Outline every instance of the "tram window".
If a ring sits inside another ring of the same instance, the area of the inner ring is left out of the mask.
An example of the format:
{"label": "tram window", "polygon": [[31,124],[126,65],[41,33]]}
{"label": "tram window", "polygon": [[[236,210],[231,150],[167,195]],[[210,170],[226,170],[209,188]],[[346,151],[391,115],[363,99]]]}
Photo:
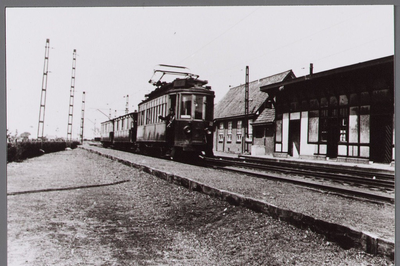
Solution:
{"label": "tram window", "polygon": [[[178,111],[174,108],[176,108],[177,100],[176,101],[177,96],[175,95],[170,95],[170,100],[169,98],[170,104],[170,109],[171,107],[173,111],[176,112]],[[169,111],[170,110],[168,110],[167,109],[165,114],[166,116]]]}
{"label": "tram window", "polygon": [[192,96],[190,95],[182,95],[181,106],[181,110],[180,114],[181,118],[191,118],[192,104]]}
{"label": "tram window", "polygon": [[144,125],[145,123],[144,119],[145,115],[145,111],[141,111],[140,121],[140,125]]}
{"label": "tram window", "polygon": [[206,107],[205,103],[206,99],[206,97],[204,96],[194,96],[195,114],[195,119],[205,119]]}
{"label": "tram window", "polygon": [[146,112],[146,124],[150,124],[150,109],[147,109]]}

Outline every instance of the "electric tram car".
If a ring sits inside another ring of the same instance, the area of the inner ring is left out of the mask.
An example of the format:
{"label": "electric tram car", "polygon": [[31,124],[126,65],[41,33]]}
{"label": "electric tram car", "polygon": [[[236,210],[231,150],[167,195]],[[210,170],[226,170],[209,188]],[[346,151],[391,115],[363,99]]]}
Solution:
{"label": "electric tram car", "polygon": [[[212,134],[213,122],[214,93],[206,80],[200,80],[198,75],[181,71],[159,70],[154,70],[154,74],[161,73],[161,77],[157,82],[150,81],[156,88],[146,96],[144,100],[138,105],[138,111],[126,114],[103,122],[101,126],[101,141],[103,146],[132,150],[142,153],[174,158],[191,155],[197,156],[202,155],[212,156],[213,138]],[[169,82],[161,81],[165,75],[177,75],[181,76]],[[181,67],[166,65],[159,65],[163,67],[186,69]]]}

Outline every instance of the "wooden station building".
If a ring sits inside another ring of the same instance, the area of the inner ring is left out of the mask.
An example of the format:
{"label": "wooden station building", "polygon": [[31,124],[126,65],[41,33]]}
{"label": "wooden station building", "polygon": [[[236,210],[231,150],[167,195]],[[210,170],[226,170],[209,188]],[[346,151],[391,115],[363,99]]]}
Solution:
{"label": "wooden station building", "polygon": [[[252,146],[248,150],[253,155],[346,161],[365,163],[371,162],[382,163],[393,163],[395,154],[394,97],[394,56],[381,58],[313,74],[312,64],[309,75],[297,77],[290,71],[276,75],[266,84],[262,84],[261,80],[257,82],[260,93],[255,93],[253,97],[260,97],[251,113],[249,121],[249,138],[245,140]],[[215,151],[243,153],[237,135],[240,130],[239,121],[243,118],[241,96],[233,97],[228,94],[242,94],[238,88],[233,88],[215,108],[216,130],[216,136]],[[227,99],[233,100],[228,103]],[[237,109],[236,113],[232,111]]]}
{"label": "wooden station building", "polygon": [[275,108],[275,154],[306,158],[320,157],[328,159],[375,162],[380,163],[391,163],[394,159],[394,130],[394,57],[390,56],[378,59],[313,74],[311,65],[310,74],[284,82],[264,86],[259,89],[269,95],[268,100]]}

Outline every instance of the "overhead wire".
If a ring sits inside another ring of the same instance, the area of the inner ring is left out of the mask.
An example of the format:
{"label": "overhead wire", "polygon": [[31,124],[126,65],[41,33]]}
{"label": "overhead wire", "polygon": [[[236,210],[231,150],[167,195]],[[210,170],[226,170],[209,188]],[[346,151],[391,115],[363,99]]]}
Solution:
{"label": "overhead wire", "polygon": [[[297,39],[291,42],[285,44],[276,48],[261,54],[253,57],[245,61],[247,62],[247,63],[261,58],[267,55],[275,52],[288,47],[292,45],[302,41],[318,34],[322,32],[325,32],[330,29],[335,27],[348,21],[353,20],[366,13],[367,12],[360,12],[360,13],[347,19],[338,22],[334,24],[328,26],[313,33],[303,37]],[[242,67],[245,63],[241,64],[236,64],[228,68],[223,69],[215,72],[211,74],[218,74],[235,68],[239,66],[241,66]],[[374,39],[370,41],[370,42],[374,41],[379,38]],[[339,52],[335,54],[339,54],[341,52]],[[364,45],[362,44],[363,45],[358,45],[360,46]],[[348,50],[352,48],[347,49]],[[328,57],[332,55],[327,56]],[[322,59],[324,58],[319,58]]]}
{"label": "overhead wire", "polygon": [[229,31],[235,27],[239,24],[246,19],[260,8],[261,7],[257,7],[256,9],[252,11],[247,15],[234,24],[230,27],[224,31],[216,37],[201,47],[190,55],[180,61],[180,63],[181,63],[189,58],[193,57],[195,54],[202,50],[209,45],[218,39]]}

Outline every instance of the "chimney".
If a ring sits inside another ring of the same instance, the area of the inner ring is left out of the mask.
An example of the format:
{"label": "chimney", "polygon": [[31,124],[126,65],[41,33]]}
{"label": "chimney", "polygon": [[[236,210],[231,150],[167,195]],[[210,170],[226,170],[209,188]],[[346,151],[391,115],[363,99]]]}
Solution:
{"label": "chimney", "polygon": [[310,73],[308,74],[312,75],[313,73],[313,63],[310,63]]}

